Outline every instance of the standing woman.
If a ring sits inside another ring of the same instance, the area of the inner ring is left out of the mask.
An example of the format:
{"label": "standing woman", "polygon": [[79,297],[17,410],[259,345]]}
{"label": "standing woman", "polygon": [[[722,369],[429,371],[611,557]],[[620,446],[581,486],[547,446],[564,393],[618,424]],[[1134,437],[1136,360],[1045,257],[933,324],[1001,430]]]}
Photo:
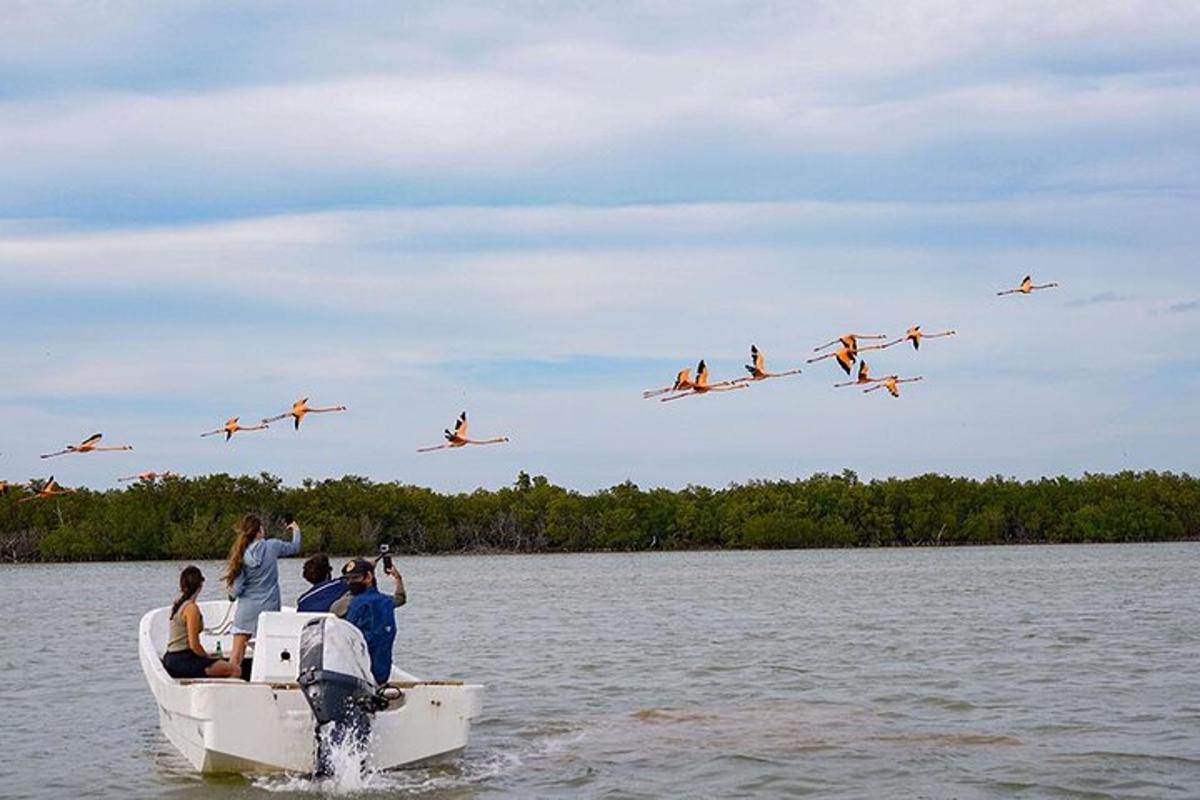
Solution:
{"label": "standing woman", "polygon": [[264,611],[280,611],[281,603],[277,566],[279,556],[292,556],[299,553],[301,544],[301,531],[295,520],[288,520],[287,527],[292,533],[291,542],[265,538],[266,528],[259,516],[247,513],[239,523],[237,537],[231,548],[224,578],[231,596],[238,601],[233,627],[233,645],[229,660],[240,669],[248,641],[256,631],[259,615]]}

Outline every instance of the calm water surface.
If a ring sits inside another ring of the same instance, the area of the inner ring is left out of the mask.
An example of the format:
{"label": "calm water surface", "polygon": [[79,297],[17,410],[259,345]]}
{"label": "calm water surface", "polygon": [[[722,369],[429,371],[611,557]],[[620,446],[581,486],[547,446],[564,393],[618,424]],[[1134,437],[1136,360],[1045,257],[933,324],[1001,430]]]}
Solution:
{"label": "calm water surface", "polygon": [[[236,798],[349,794],[368,797],[659,797],[1200,798],[1200,546],[1154,545],[742,553],[402,558],[411,601],[399,612],[398,663],[429,678],[464,678],[486,683],[485,712],[464,755],[437,766],[370,776],[362,788],[290,778],[198,777],[164,739],[137,661],[136,624],[145,609],[170,602],[179,563],[0,567],[0,661],[5,673],[0,730],[0,797],[101,797]],[[299,560],[281,563],[286,599],[300,592]],[[210,590],[220,569],[208,564]]]}

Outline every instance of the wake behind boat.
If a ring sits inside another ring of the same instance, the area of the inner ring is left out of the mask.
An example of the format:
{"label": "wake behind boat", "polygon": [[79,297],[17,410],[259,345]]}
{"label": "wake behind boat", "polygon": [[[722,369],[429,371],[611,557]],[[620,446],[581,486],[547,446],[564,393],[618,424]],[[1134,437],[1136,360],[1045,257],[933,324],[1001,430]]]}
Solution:
{"label": "wake behind boat", "polygon": [[[354,651],[362,636],[346,635],[346,624],[332,615],[286,611],[261,613],[253,645],[250,681],[233,678],[174,679],[160,661],[167,647],[170,606],[147,611],[139,625],[139,661],[158,706],[161,729],[174,746],[201,772],[287,772],[311,773],[318,772],[318,713],[325,717],[331,703],[360,702],[370,690],[369,735],[366,746],[368,763],[375,769],[397,768],[463,749],[467,742],[470,723],[481,711],[483,686],[455,681],[424,681],[393,666],[386,686],[363,685],[371,676],[353,676],[353,663],[366,653]],[[231,603],[223,600],[199,603],[206,619],[226,619]],[[202,634],[203,647],[231,649],[231,635]],[[340,634],[322,645],[320,636],[324,630]]]}

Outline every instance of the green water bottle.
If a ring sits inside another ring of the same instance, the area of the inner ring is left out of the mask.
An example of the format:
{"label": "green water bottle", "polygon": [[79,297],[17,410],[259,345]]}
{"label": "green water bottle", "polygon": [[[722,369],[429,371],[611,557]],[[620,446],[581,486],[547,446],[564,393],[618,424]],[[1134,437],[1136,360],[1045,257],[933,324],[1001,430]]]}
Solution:
{"label": "green water bottle", "polygon": [[216,644],[215,655],[217,659],[222,659],[223,657],[221,641],[219,639]]}

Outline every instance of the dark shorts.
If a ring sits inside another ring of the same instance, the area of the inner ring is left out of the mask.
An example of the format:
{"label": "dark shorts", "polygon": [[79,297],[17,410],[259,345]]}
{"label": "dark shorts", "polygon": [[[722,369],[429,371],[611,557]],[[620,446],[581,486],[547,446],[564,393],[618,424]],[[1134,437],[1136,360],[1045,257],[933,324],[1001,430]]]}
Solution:
{"label": "dark shorts", "polygon": [[172,678],[201,678],[206,677],[206,669],[218,660],[214,658],[201,657],[190,650],[185,651],[173,652],[166,653],[162,660],[163,666]]}

